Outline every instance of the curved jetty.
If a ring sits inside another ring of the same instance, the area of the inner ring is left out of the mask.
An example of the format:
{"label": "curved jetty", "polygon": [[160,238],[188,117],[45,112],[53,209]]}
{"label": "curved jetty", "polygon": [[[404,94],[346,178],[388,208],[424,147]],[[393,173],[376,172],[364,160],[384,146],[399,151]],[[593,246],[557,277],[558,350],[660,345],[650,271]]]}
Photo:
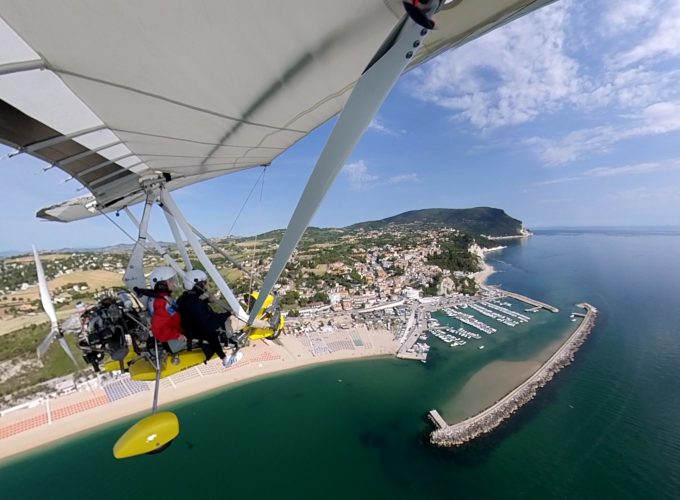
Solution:
{"label": "curved jetty", "polygon": [[577,304],[586,310],[584,318],[574,332],[555,353],[552,357],[545,362],[531,377],[492,406],[477,415],[458,423],[451,425],[447,425],[436,410],[430,411],[430,417],[438,429],[430,434],[430,443],[440,446],[455,447],[470,441],[483,434],[488,433],[534,397],[538,389],[545,385],[565,366],[569,365],[574,360],[574,354],[587,338],[594,325],[597,309],[589,303]]}

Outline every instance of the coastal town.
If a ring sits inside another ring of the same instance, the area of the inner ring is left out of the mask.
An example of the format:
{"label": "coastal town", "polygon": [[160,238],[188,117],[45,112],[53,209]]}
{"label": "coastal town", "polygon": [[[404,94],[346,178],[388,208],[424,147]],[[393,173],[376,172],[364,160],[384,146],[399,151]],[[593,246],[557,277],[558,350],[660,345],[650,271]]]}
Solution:
{"label": "coastal town", "polygon": [[[328,311],[349,313],[368,310],[388,303],[415,299],[422,295],[443,296],[458,293],[473,295],[478,289],[473,274],[480,270],[483,253],[499,246],[482,237],[477,238],[485,247],[464,232],[447,227],[417,228],[406,225],[383,230],[314,230],[302,242],[275,288],[288,317],[303,317]],[[95,301],[100,291],[120,286],[129,254],[119,251],[53,253],[42,257],[53,300],[59,313],[73,312],[77,302]],[[0,336],[28,325],[43,322],[34,263],[31,256],[20,256],[0,260]],[[276,244],[275,236],[257,239],[219,239],[214,242],[241,262],[238,270],[222,254],[211,252],[210,257],[235,292],[240,295],[253,287],[271,263],[272,245]],[[151,254],[145,258],[145,269],[150,270],[165,263],[159,255]],[[353,317],[354,322],[363,323],[363,318]],[[179,252],[171,250],[171,254],[179,258]],[[387,329],[397,328],[388,324]]]}
{"label": "coastal town", "polygon": [[[482,237],[484,248],[466,233],[452,228],[415,229],[407,226],[386,230],[362,229],[349,235],[333,234],[338,243],[329,246],[327,233],[303,242],[277,287],[287,314],[285,334],[277,340],[256,342],[245,349],[247,361],[227,370],[210,362],[164,379],[163,403],[167,403],[193,395],[199,382],[203,390],[271,372],[335,360],[385,355],[426,364],[431,347],[449,346],[453,350],[485,349],[485,340],[501,331],[528,323],[538,311],[558,312],[557,307],[484,283],[493,269],[484,262],[485,253],[498,249],[497,243]],[[0,410],[0,439],[12,440],[30,429],[41,440],[44,432],[35,430],[44,426],[56,430],[60,419],[102,407],[100,416],[91,421],[100,423],[146,403],[150,384],[131,380],[127,374],[101,374],[84,369],[75,374],[65,367],[65,373],[10,393],[6,389],[32,369],[41,369],[40,362],[32,358],[34,347],[15,357],[4,354],[0,362],[0,387],[5,384]],[[92,300],[120,282],[127,254],[106,252],[60,252],[43,257],[55,304],[62,319],[71,314],[77,302]],[[3,281],[0,293],[0,327],[43,328],[31,257],[16,257],[2,260]],[[220,253],[211,256],[235,290],[243,286],[244,276],[260,276],[271,262],[268,252],[251,248],[251,242],[224,240],[217,243],[244,259],[237,274]],[[488,416],[465,424],[464,431],[448,425],[434,409],[429,415],[440,429],[433,433],[432,443],[449,446],[489,430],[501,420],[497,415],[508,413],[508,402]],[[147,255],[144,266],[149,270],[163,263],[159,256]],[[18,338],[15,331],[3,331],[2,339]],[[512,404],[530,399],[526,390]]]}

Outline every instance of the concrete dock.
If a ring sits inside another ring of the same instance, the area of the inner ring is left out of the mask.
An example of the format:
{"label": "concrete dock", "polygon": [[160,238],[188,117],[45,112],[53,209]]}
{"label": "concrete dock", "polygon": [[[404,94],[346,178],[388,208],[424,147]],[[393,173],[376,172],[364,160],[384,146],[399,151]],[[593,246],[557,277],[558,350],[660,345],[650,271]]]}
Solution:
{"label": "concrete dock", "polygon": [[522,295],[512,292],[507,291],[503,291],[504,295],[515,299],[530,305],[540,308],[545,309],[551,312],[555,313],[559,312],[559,309],[555,307],[550,305]]}
{"label": "concrete dock", "polygon": [[413,349],[414,345],[418,340],[424,331],[415,324],[415,308],[409,318],[405,327],[407,334],[406,338],[396,354],[396,357],[402,359],[408,359],[426,361],[427,357],[427,352],[414,352]]}
{"label": "concrete dock", "polygon": [[436,409],[432,409],[428,414],[429,419],[431,420],[438,429],[442,429],[448,427],[448,425],[446,422]]}

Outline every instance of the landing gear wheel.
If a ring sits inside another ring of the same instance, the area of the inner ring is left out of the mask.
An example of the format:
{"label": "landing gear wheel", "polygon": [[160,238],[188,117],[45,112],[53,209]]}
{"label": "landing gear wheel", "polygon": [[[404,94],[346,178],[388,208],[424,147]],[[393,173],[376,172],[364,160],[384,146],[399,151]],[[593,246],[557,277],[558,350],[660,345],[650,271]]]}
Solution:
{"label": "landing gear wheel", "polygon": [[150,455],[154,455],[159,454],[167,449],[174,441],[173,439],[165,444],[145,454]]}

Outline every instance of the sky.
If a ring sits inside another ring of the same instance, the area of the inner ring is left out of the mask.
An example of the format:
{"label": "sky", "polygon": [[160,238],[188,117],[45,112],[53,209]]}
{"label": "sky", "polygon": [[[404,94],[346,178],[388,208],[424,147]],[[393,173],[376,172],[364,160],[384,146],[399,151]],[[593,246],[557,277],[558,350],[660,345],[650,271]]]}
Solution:
{"label": "sky", "polygon": [[[312,221],[312,226],[341,227],[363,221],[380,219],[413,209],[488,206],[501,208],[530,228],[561,226],[680,226],[680,0],[593,0],[586,2],[561,0],[457,49],[452,50],[402,76],[341,172]],[[333,125],[333,119],[288,150],[263,172],[260,167],[177,190],[174,198],[192,224],[208,236],[251,235],[286,226]],[[29,251],[32,243],[41,249],[96,247],[131,241],[104,217],[66,224],[36,220],[37,209],[87,193],[63,172],[27,155],[5,158],[10,149],[0,145],[0,251]],[[162,214],[152,214],[151,232],[157,240],[172,240]],[[136,232],[123,214],[115,220],[131,233]]]}

